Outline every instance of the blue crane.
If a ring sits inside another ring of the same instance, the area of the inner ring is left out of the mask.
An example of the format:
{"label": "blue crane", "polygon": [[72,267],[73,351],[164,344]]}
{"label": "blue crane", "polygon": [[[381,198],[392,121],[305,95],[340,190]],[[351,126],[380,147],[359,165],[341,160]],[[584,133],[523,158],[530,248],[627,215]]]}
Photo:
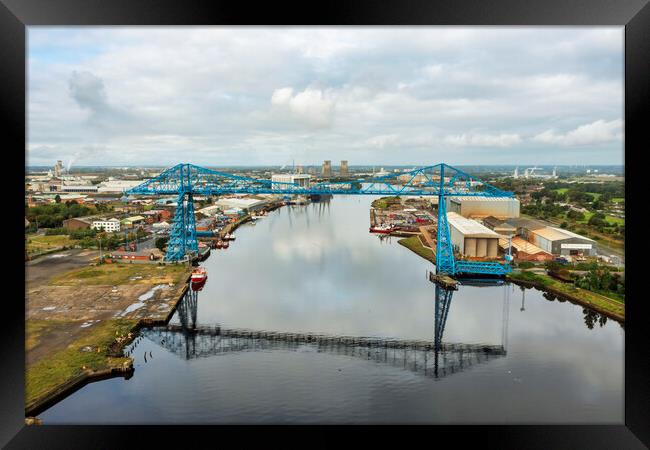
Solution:
{"label": "blue crane", "polygon": [[455,260],[446,209],[446,198],[456,196],[474,196],[498,198],[513,198],[514,193],[500,190],[458,169],[443,163],[387,175],[349,181],[324,181],[305,186],[287,182],[277,182],[267,179],[246,177],[213,170],[186,163],[182,163],[165,170],[158,175],[126,191],[124,195],[176,195],[176,209],[165,259],[169,261],[178,261],[190,255],[199,253],[193,202],[194,195],[255,194],[299,195],[343,195],[438,196],[438,224],[436,248],[436,272],[454,275],[465,273],[503,275],[511,271],[510,263]]}

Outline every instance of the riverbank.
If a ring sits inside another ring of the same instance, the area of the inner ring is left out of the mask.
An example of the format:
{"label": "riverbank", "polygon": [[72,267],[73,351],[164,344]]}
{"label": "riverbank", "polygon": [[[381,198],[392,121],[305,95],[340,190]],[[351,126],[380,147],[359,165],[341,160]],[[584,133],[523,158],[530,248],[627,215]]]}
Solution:
{"label": "riverbank", "polygon": [[416,235],[410,237],[401,239],[396,241],[401,245],[407,248],[417,254],[421,257],[435,264],[435,253],[431,249],[424,246],[421,240],[420,235]]}
{"label": "riverbank", "polygon": [[140,327],[167,324],[188,288],[190,268],[184,265],[110,264],[85,266],[66,271],[65,256],[61,256],[55,264],[59,264],[63,271],[50,267],[45,275],[39,273],[39,265],[28,271],[27,313],[26,322],[26,368],[25,413],[28,417],[37,414],[90,382],[117,376],[131,377],[133,370],[133,359],[123,356],[123,348],[134,340]]}
{"label": "riverbank", "polygon": [[[513,272],[506,275],[506,279],[516,284],[526,287],[533,287],[545,292],[550,293],[574,303],[582,305],[621,323],[625,323],[625,303],[618,300],[610,298],[594,292],[579,288],[569,283],[565,283],[555,279],[547,275],[525,271]],[[423,245],[420,236],[414,236],[407,238],[398,240],[398,243],[412,251],[421,257],[435,264],[435,253],[431,250]]]}
{"label": "riverbank", "polygon": [[521,271],[508,274],[506,278],[516,284],[526,287],[533,287],[545,292],[550,293],[574,303],[584,306],[621,323],[625,322],[625,303],[584,289],[579,288],[570,283],[565,283],[555,279],[547,275],[535,273],[528,271]]}

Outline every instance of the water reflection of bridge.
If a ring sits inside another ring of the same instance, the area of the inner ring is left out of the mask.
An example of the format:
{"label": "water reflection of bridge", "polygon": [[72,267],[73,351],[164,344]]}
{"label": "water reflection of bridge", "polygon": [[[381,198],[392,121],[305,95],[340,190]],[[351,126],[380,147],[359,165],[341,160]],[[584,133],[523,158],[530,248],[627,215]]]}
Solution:
{"label": "water reflection of bridge", "polygon": [[351,336],[342,336],[307,333],[298,333],[258,330],[230,329],[219,326],[197,326],[197,292],[189,291],[178,306],[178,316],[180,323],[143,330],[143,335],[183,359],[193,359],[227,354],[237,352],[262,351],[311,351],[358,358],[407,369],[413,372],[435,378],[441,378],[464,370],[474,365],[486,362],[506,355],[505,345],[468,344],[443,342],[442,338],[451,303],[452,292],[436,286],[434,341]]}

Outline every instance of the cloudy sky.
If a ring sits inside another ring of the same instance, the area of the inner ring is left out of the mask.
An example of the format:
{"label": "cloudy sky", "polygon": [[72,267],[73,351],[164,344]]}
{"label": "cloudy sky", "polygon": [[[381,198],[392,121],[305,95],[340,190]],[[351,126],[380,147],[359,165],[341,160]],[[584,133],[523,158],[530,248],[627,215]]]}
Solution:
{"label": "cloudy sky", "polygon": [[28,131],[27,162],[31,165],[51,165],[58,159],[80,165],[171,165],[182,161],[214,166],[248,164],[320,164],[325,159],[347,159],[350,164],[551,164],[618,164],[623,162],[623,27],[533,27],[312,27],[33,27],[28,28]]}

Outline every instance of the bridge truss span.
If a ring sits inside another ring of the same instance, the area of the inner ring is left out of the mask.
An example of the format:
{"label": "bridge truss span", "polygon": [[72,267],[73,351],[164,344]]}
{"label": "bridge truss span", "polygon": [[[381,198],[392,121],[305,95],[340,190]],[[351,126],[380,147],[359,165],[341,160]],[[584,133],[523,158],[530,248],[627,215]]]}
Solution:
{"label": "bridge truss span", "polygon": [[443,163],[378,177],[365,178],[346,181],[324,181],[301,187],[298,183],[278,182],[267,179],[246,177],[184,163],[165,170],[160,174],[125,192],[126,196],[145,195],[177,195],[177,208],[165,259],[169,261],[178,261],[198,252],[198,247],[193,205],[193,195],[264,194],[291,195],[331,195],[438,196],[438,228],[436,250],[436,272],[454,275],[464,273],[503,275],[511,271],[509,263],[461,261],[455,261],[446,212],[446,198],[456,196],[514,197],[513,193],[500,190],[458,169]]}

